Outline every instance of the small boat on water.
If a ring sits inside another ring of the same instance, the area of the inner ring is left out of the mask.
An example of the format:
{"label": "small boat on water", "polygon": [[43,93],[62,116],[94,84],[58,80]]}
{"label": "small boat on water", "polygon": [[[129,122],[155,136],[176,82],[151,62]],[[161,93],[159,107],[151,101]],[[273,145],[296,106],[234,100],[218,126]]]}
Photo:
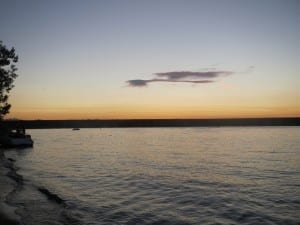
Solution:
{"label": "small boat on water", "polygon": [[80,128],[74,128],[71,130],[75,131],[80,130]]}
{"label": "small boat on water", "polygon": [[31,135],[26,134],[25,129],[17,129],[9,132],[6,136],[1,138],[1,145],[5,147],[32,147],[34,142],[33,141],[31,137]]}

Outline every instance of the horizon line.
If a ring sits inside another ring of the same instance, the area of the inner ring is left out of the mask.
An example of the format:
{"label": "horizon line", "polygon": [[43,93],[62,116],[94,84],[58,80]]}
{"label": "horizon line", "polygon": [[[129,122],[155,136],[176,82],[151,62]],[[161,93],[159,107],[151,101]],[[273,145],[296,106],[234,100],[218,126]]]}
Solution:
{"label": "horizon line", "polygon": [[270,116],[271,117],[228,117],[208,118],[84,118],[78,119],[80,118],[56,119],[29,119],[9,118],[5,118],[1,121],[92,121],[98,121],[96,120],[105,121],[118,121],[125,120],[123,121],[134,120],[238,120],[257,119],[300,119],[300,116],[278,116],[274,117]]}

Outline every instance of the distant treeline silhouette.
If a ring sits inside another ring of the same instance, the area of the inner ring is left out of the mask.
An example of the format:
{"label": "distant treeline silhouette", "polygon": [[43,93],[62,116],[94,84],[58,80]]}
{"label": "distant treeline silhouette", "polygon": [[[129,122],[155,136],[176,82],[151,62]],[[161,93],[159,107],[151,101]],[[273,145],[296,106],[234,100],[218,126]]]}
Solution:
{"label": "distant treeline silhouette", "polygon": [[12,128],[22,126],[26,127],[28,129],[39,129],[62,128],[112,128],[143,127],[211,127],[234,126],[300,126],[300,116],[295,118],[257,118],[235,119],[143,119],[109,120],[5,120],[4,122],[5,126]]}

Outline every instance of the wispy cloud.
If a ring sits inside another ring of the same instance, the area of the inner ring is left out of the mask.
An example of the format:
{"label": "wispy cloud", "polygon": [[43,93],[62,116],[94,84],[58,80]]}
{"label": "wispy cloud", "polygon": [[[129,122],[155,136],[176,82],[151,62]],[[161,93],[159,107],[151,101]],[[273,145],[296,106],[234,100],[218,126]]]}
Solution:
{"label": "wispy cloud", "polygon": [[189,78],[192,79],[201,79],[205,78],[210,79],[215,78],[221,76],[234,74],[230,71],[210,71],[200,72],[182,71],[173,71],[175,72],[158,73],[154,74],[159,77],[164,77],[168,79],[169,80],[177,80]]}
{"label": "wispy cloud", "polygon": [[145,80],[141,79],[128,80],[127,83],[130,87],[146,87],[149,83],[156,82],[162,82],[183,83],[203,84],[215,82],[215,80],[214,79],[219,77],[231,75],[235,73],[236,72],[228,71],[216,71],[212,70],[214,71],[195,72],[189,71],[176,71],[160,73],[156,73],[154,74],[156,77],[152,79]]}
{"label": "wispy cloud", "polygon": [[134,80],[130,80],[126,81],[129,85],[129,86],[136,87],[142,87],[147,86],[148,83],[152,81],[150,80],[145,80],[138,79]]}
{"label": "wispy cloud", "polygon": [[204,83],[208,83],[215,82],[212,80],[179,80],[161,79],[153,79],[149,80],[128,80],[127,83],[132,87],[144,87],[148,85],[148,83],[155,82],[170,82],[174,83],[178,82],[183,83],[192,83],[197,84]]}

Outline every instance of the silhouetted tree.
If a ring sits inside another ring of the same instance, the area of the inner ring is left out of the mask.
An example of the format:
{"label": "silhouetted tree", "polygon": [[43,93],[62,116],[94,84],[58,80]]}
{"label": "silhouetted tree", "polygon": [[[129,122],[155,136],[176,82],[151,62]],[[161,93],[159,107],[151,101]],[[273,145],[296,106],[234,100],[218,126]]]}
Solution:
{"label": "silhouetted tree", "polygon": [[0,120],[2,120],[4,116],[8,113],[11,106],[7,101],[8,101],[8,95],[11,90],[14,86],[13,83],[17,75],[16,73],[17,69],[14,63],[17,63],[18,59],[18,57],[15,52],[15,48],[8,49],[0,40]]}

